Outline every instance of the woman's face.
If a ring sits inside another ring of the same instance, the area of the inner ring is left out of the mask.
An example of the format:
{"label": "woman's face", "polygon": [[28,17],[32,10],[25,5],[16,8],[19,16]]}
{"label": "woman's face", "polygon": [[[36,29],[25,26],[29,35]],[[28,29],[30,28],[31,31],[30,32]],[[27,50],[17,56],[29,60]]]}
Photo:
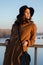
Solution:
{"label": "woman's face", "polygon": [[31,18],[30,14],[30,10],[27,8],[24,13],[24,18],[26,19],[30,19]]}

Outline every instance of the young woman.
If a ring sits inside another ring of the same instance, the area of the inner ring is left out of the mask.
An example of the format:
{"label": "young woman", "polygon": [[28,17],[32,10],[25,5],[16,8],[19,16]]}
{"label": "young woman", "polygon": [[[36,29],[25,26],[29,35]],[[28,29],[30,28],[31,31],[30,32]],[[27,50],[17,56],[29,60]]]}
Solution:
{"label": "young woman", "polygon": [[36,35],[37,29],[36,24],[32,21],[32,17],[34,13],[34,9],[31,7],[29,7],[25,5],[23,6],[19,9],[19,14],[17,15],[17,19],[13,25],[12,28],[11,32],[10,43],[7,45],[5,55],[4,64],[2,65],[20,65],[20,58],[23,52],[27,52],[29,46],[33,46],[35,42]]}

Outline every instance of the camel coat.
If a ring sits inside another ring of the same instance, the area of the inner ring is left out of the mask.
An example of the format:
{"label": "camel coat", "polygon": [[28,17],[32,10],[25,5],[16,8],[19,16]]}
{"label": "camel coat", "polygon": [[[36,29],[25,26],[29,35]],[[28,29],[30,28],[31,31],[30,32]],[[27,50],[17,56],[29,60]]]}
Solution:
{"label": "camel coat", "polygon": [[[18,36],[18,28],[17,24],[13,24],[11,32],[10,43],[7,45],[4,59],[4,64],[2,65],[20,65],[19,61],[19,57],[22,53],[22,46],[21,48]],[[32,22],[27,22],[29,23],[25,23],[21,24],[20,30],[22,45],[24,42],[24,41],[28,40],[28,47],[34,45],[35,41],[37,28],[36,25]],[[25,47],[25,49],[26,49],[26,48]]]}

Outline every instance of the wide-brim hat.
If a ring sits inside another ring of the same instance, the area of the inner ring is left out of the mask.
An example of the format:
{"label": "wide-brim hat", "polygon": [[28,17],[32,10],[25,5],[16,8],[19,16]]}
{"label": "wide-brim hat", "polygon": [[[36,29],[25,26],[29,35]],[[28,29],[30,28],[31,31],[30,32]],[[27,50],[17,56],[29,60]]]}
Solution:
{"label": "wide-brim hat", "polygon": [[24,12],[27,8],[31,10],[30,11],[31,17],[32,17],[34,13],[34,9],[31,7],[27,7],[29,6],[25,5],[21,7],[20,6],[19,13],[21,16],[25,13]]}

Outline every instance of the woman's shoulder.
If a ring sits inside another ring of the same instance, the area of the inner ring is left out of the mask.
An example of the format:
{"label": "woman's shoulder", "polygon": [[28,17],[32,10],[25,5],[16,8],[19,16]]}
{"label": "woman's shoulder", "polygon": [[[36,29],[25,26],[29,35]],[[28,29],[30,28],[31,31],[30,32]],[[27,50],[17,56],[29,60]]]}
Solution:
{"label": "woman's shoulder", "polygon": [[37,27],[34,21],[31,21],[33,28],[34,26]]}
{"label": "woman's shoulder", "polygon": [[18,24],[14,23],[12,24],[12,28],[14,28],[18,26],[16,25]]}
{"label": "woman's shoulder", "polygon": [[32,28],[37,30],[37,26],[33,20],[32,23]]}

